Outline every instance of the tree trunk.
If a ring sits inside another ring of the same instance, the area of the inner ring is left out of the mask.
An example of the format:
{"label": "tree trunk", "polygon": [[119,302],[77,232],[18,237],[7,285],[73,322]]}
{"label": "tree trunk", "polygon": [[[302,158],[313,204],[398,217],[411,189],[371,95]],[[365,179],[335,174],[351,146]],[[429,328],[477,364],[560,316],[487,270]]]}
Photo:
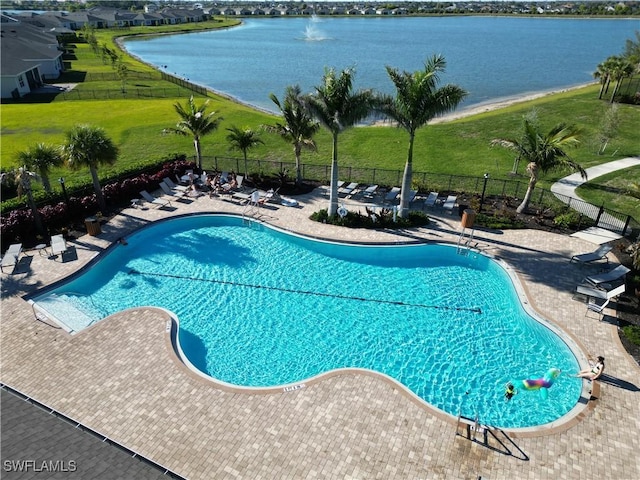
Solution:
{"label": "tree trunk", "polygon": [[248,170],[247,161],[247,154],[246,149],[244,150],[243,151],[244,164],[244,168],[245,178],[247,175]]}
{"label": "tree trunk", "polygon": [[29,192],[28,197],[30,206],[34,219],[35,226],[38,233],[44,237],[47,237],[47,232],[42,221],[42,219],[39,213],[31,192]]}
{"label": "tree trunk", "polygon": [[405,219],[408,215],[410,207],[409,202],[409,198],[412,180],[412,161],[414,140],[415,136],[414,133],[410,133],[410,138],[409,143],[407,160],[405,166],[401,189],[399,212],[399,216]]}
{"label": "tree trunk", "polygon": [[537,180],[533,176],[529,182],[528,188],[526,192],[522,202],[516,210],[517,213],[521,213],[525,212],[528,208]]}
{"label": "tree trunk", "polygon": [[41,172],[40,173],[41,181],[44,189],[47,193],[51,193],[51,186],[49,177]]}
{"label": "tree trunk", "polygon": [[328,213],[329,217],[335,216],[338,206],[338,187],[337,189],[338,178],[337,145],[338,136],[337,133],[333,133],[333,149],[331,169],[330,197],[330,201]]}
{"label": "tree trunk", "polygon": [[615,99],[615,97],[619,89],[620,83],[621,83],[621,79],[618,79],[616,82],[610,101],[610,104],[613,104]]}
{"label": "tree trunk", "polygon": [[107,214],[107,208],[105,200],[101,190],[101,187],[99,181],[97,170],[92,164],[90,167],[90,172],[92,177],[94,190],[97,200],[100,209],[103,214]]}
{"label": "tree trunk", "polygon": [[298,187],[302,184],[301,161],[301,148],[300,144],[296,142],[294,146],[294,152],[296,163],[296,186],[299,186]]}
{"label": "tree trunk", "polygon": [[194,137],[194,145],[196,152],[196,156],[198,168],[202,171],[202,160],[201,155],[200,142],[198,137]]}

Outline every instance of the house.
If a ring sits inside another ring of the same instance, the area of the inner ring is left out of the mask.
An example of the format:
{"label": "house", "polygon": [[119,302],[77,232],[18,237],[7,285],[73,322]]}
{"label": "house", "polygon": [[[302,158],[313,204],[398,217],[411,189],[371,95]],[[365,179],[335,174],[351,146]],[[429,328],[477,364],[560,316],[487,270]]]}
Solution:
{"label": "house", "polygon": [[41,29],[36,26],[3,16],[3,20],[0,24],[0,66],[1,70],[0,79],[0,90],[2,98],[19,98],[31,92],[44,84],[46,80],[52,80],[58,78],[63,70],[62,52],[55,34]]}

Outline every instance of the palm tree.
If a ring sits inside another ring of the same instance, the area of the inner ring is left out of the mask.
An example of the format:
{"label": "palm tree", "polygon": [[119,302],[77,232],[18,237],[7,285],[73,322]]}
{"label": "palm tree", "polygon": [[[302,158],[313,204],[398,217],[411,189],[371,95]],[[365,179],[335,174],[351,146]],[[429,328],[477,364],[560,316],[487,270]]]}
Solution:
{"label": "palm tree", "polygon": [[353,126],[367,117],[373,111],[375,100],[373,93],[368,90],[360,90],[353,93],[353,79],[354,73],[353,69],[345,69],[338,76],[333,68],[325,69],[322,84],[315,87],[315,93],[304,97],[304,102],[312,116],[325,128],[329,131],[332,137],[332,153],[330,199],[328,214],[331,218],[336,214],[338,207],[338,193],[337,189],[338,175],[338,135],[343,131]]}
{"label": "palm tree", "polygon": [[635,68],[627,59],[620,57],[615,57],[615,62],[613,66],[611,71],[610,76],[616,82],[611,98],[610,103],[614,103],[615,97],[617,95],[622,79],[633,75]]}
{"label": "palm tree", "polygon": [[40,176],[44,190],[48,193],[52,191],[49,176],[50,168],[62,165],[64,161],[62,154],[59,148],[42,143],[38,143],[33,147],[21,152],[17,154],[19,164],[23,165],[27,168],[36,170]]}
{"label": "palm tree", "polygon": [[527,171],[530,176],[527,192],[521,204],[516,211],[521,213],[526,211],[540,174],[555,170],[567,168],[575,172],[579,172],[583,179],[587,180],[587,174],[583,167],[571,159],[564,150],[565,147],[577,145],[579,141],[577,137],[579,133],[575,126],[567,126],[561,123],[555,126],[546,134],[542,134],[538,127],[525,118],[524,123],[524,134],[520,140],[510,139],[496,139],[492,141],[492,145],[498,145],[513,150],[520,156],[528,162]]}
{"label": "palm tree", "polygon": [[313,137],[320,128],[318,123],[314,122],[309,112],[305,106],[299,85],[294,86],[288,86],[285,91],[285,95],[282,104],[272,92],[269,97],[273,101],[280,111],[283,117],[283,123],[277,122],[275,126],[265,126],[267,130],[278,134],[284,140],[292,144],[296,163],[296,186],[302,184],[301,159],[302,147],[312,151],[317,151],[317,147]]}
{"label": "palm tree", "polygon": [[175,127],[164,129],[163,133],[169,132],[185,136],[192,136],[194,141],[198,166],[202,171],[202,161],[200,141],[202,137],[216,130],[223,117],[214,118],[217,112],[215,111],[205,114],[209,101],[207,99],[202,105],[197,106],[192,95],[184,108],[180,103],[175,103],[174,107],[180,118],[180,120]]}
{"label": "palm tree", "polygon": [[258,136],[258,133],[248,128],[243,129],[233,126],[226,130],[230,132],[225,139],[231,143],[231,149],[239,150],[243,152],[245,171],[245,177],[247,174],[247,151],[251,148],[264,143]]}
{"label": "palm tree", "polygon": [[388,74],[396,88],[396,98],[386,97],[381,97],[381,103],[379,107],[382,112],[397,122],[398,126],[406,130],[409,135],[409,146],[402,183],[399,216],[404,217],[408,214],[412,176],[412,166],[413,150],[416,131],[427,124],[433,118],[444,113],[454,110],[468,93],[457,85],[448,84],[438,88],[439,73],[444,71],[446,64],[445,58],[439,55],[434,55],[426,61],[424,70],[419,70],[412,73],[405,71],[401,72],[388,66],[386,68]]}
{"label": "palm tree", "polygon": [[[24,165],[12,171],[12,173],[17,183],[17,189],[18,197],[20,198],[24,195],[26,195],[29,206],[32,212],[33,217],[37,232],[46,237],[46,231],[35,202],[32,191],[31,184],[32,180],[40,180],[40,177],[34,172],[30,171],[26,165]],[[3,181],[6,174],[2,173]]]}
{"label": "palm tree", "polygon": [[66,133],[66,141],[63,147],[63,153],[69,165],[73,169],[79,169],[84,167],[88,167],[92,177],[94,190],[100,208],[102,212],[107,212],[106,203],[101,188],[97,171],[99,165],[111,165],[116,161],[118,153],[118,149],[102,128],[88,125],[77,125]]}

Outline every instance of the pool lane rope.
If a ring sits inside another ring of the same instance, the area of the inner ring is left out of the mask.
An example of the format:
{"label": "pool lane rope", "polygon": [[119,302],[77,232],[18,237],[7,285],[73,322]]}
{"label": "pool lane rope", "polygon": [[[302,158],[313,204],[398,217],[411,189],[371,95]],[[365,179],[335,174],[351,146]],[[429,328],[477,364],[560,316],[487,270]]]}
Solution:
{"label": "pool lane rope", "polygon": [[132,274],[172,278],[214,283],[218,284],[276,291],[306,295],[325,297],[383,304],[402,306],[437,309],[456,311],[464,311],[481,314],[482,310],[478,307],[458,307],[438,305],[433,305],[410,303],[399,301],[369,298],[329,293],[291,289],[280,287],[250,284],[246,283],[213,279],[207,279],[170,274],[143,272],[132,269],[127,273]]}

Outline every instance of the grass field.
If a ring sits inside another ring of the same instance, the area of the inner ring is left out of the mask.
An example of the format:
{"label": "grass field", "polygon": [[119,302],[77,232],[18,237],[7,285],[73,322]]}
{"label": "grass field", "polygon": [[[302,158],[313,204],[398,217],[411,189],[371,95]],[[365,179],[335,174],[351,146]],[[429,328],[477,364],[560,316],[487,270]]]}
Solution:
{"label": "grass field", "polygon": [[[580,146],[570,152],[573,158],[586,168],[609,160],[640,155],[640,110],[637,106],[619,105],[620,123],[616,137],[609,144],[606,156],[597,154],[599,145],[596,140],[608,103],[598,99],[598,87],[594,85],[549,96],[447,123],[430,125],[417,132],[414,153],[414,170],[443,174],[460,174],[480,176],[487,171],[494,178],[507,178],[514,161],[512,152],[489,146],[493,138],[518,137],[523,116],[535,111],[540,123],[547,129],[561,121],[577,124],[582,130]],[[2,141],[0,159],[3,170],[15,166],[16,153],[39,142],[62,144],[64,133],[76,124],[83,123],[101,126],[120,148],[117,165],[99,170],[102,177],[131,166],[154,163],[172,153],[194,154],[191,138],[162,134],[163,129],[174,125],[178,118],[172,105],[188,100],[185,96],[175,98],[53,101],[41,104],[3,104],[0,122]],[[339,139],[339,164],[344,166],[403,169],[409,137],[404,131],[388,126],[355,128],[342,133]],[[211,93],[209,111],[216,111],[223,119],[218,130],[201,141],[204,156],[241,156],[239,152],[230,152],[225,130],[233,125],[259,130],[263,124],[275,123],[276,117],[234,102]],[[634,182],[640,182],[640,167],[595,180],[583,189],[585,199],[629,214],[640,220],[639,200],[624,194]],[[77,42],[68,75],[80,73],[112,73],[113,69],[92,52],[87,44]],[[293,161],[292,148],[274,135],[261,133],[264,144],[250,151],[249,158]],[[303,153],[303,163],[330,164],[331,139],[323,130],[316,138],[319,151]],[[70,187],[90,182],[89,172],[59,169],[52,172],[52,177],[64,176]],[[119,89],[122,82],[115,80],[86,81],[75,87],[84,91]],[[174,85],[158,78],[149,81],[127,80],[127,87],[156,88]],[[152,68],[131,57],[125,59],[131,72],[155,72]],[[123,31],[97,31],[99,42],[114,48],[113,38]],[[547,186],[568,172],[554,172],[541,179],[540,186]],[[189,24],[190,28],[217,27],[227,24],[212,23],[208,25]],[[130,29],[127,34],[150,32],[150,28]],[[284,92],[273,92],[280,97]]]}

